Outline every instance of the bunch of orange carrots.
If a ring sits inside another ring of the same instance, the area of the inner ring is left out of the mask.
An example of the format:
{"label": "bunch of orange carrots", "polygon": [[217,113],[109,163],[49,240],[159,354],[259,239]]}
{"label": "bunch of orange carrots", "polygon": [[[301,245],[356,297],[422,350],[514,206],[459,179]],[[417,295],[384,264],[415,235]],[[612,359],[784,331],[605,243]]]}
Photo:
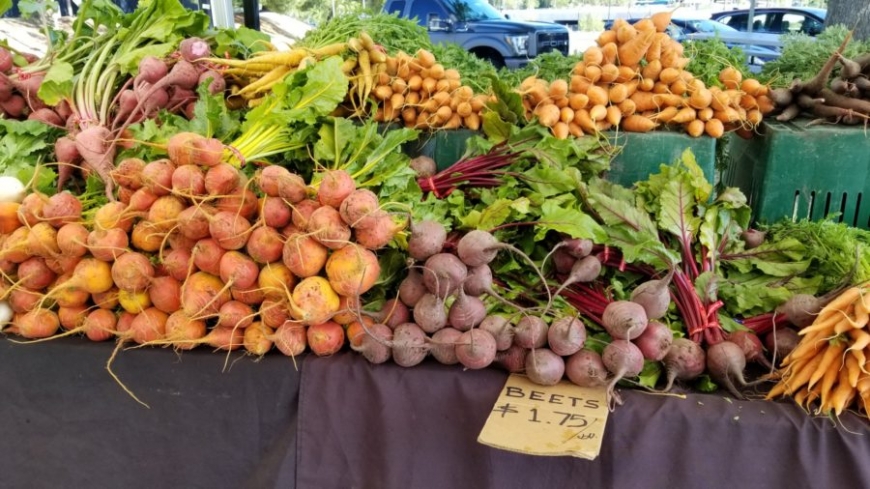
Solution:
{"label": "bunch of orange carrots", "polygon": [[870,413],[870,331],[867,326],[870,321],[870,289],[865,285],[850,288],[823,308],[813,323],[798,333],[803,336],[798,346],[782,361],[783,368],[778,372],[779,381],[767,395],[768,400],[790,395],[800,405],[809,410],[814,405],[816,414],[832,413],[839,415],[855,403],[857,408],[863,408],[866,413]]}
{"label": "bunch of orange carrots", "polygon": [[726,131],[739,128],[752,129],[761,122],[763,115],[773,110],[774,106],[767,94],[769,88],[752,78],[743,79],[741,73],[733,68],[723,69],[719,76],[722,87],[714,86],[709,87],[684,69],[690,60],[683,56],[683,46],[665,33],[671,18],[671,12],[662,12],[632,24],[620,18],[597,38],[597,45],[588,48],[574,68],[569,81],[556,80],[551,83],[532,77],[526,79],[520,86],[529,119],[535,118],[558,137],[577,136],[615,128],[633,132],[647,132],[665,124],[678,125],[694,138],[706,134],[712,137],[721,137]]}

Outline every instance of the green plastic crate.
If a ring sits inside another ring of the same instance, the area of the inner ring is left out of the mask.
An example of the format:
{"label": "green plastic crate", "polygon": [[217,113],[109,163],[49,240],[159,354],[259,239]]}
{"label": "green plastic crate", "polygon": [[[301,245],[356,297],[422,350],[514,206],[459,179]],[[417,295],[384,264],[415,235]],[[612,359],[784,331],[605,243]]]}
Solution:
{"label": "green plastic crate", "polygon": [[628,187],[639,181],[646,180],[652,174],[659,173],[661,164],[669,164],[679,159],[687,147],[691,150],[709,182],[714,183],[716,177],[715,164],[716,140],[707,136],[693,138],[684,133],[665,131],[653,131],[648,133],[608,133],[607,135],[612,144],[623,147],[612,161],[610,170],[606,176],[607,180]]}
{"label": "green plastic crate", "polygon": [[870,135],[862,126],[819,125],[807,127],[809,120],[797,120],[789,123],[763,122],[760,135],[748,140],[733,136],[729,144],[730,162],[723,176],[723,183],[740,188],[746,194],[757,222],[772,222],[786,218],[794,220],[806,219],[820,220],[831,214],[840,213],[838,220],[855,227],[870,228]]}

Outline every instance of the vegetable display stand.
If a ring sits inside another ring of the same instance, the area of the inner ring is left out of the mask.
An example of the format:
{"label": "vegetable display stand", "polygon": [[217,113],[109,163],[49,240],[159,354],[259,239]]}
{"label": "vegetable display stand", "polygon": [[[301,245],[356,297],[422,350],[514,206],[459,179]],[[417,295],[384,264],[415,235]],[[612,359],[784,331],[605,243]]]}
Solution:
{"label": "vegetable display stand", "polygon": [[630,188],[635,182],[646,180],[650,174],[658,173],[661,164],[669,164],[679,159],[687,148],[691,149],[707,180],[713,182],[715,175],[715,157],[716,139],[705,136],[694,138],[683,133],[664,131],[654,131],[648,133],[610,132],[605,134],[613,145],[621,147],[620,151],[611,162],[611,168],[605,178],[610,181]]}
{"label": "vegetable display stand", "polygon": [[870,136],[862,126],[822,125],[808,126],[809,120],[800,119],[787,123],[765,121],[761,128],[761,135],[748,140],[732,136],[730,143],[730,162],[723,176],[724,183],[739,188],[746,194],[755,213],[754,220],[761,222],[773,222],[782,218],[820,220],[831,214],[839,214],[838,220],[852,226],[866,229],[870,227]]}
{"label": "vegetable display stand", "polygon": [[421,132],[419,139],[406,144],[405,152],[412,156],[427,156],[433,159],[436,163],[438,171],[442,171],[460,160],[465,153],[468,139],[481,133],[466,129],[455,129],[453,130],[442,130],[431,132]]}

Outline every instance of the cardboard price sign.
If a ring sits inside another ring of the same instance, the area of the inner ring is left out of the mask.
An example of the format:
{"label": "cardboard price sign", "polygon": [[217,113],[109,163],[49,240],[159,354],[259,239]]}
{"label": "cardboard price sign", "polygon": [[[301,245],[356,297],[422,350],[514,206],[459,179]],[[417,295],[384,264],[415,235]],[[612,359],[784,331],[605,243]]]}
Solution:
{"label": "cardboard price sign", "polygon": [[542,386],[533,383],[524,376],[514,374],[509,377],[478,438],[478,442],[501,449],[534,455],[549,456],[572,456],[592,460],[599,455],[608,413],[605,388],[584,388],[565,381],[553,386]]}

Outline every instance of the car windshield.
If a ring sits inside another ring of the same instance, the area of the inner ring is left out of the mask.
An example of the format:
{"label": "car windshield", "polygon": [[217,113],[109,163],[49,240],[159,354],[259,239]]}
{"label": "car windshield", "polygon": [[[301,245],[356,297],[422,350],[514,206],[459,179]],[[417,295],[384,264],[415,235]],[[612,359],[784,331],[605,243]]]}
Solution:
{"label": "car windshield", "polygon": [[706,33],[725,32],[735,32],[737,30],[727,25],[718,22],[707,20],[693,20],[685,20],[686,25],[696,32]]}
{"label": "car windshield", "polygon": [[475,21],[503,19],[503,16],[485,0],[446,0],[445,5],[449,13],[456,17],[457,21]]}

